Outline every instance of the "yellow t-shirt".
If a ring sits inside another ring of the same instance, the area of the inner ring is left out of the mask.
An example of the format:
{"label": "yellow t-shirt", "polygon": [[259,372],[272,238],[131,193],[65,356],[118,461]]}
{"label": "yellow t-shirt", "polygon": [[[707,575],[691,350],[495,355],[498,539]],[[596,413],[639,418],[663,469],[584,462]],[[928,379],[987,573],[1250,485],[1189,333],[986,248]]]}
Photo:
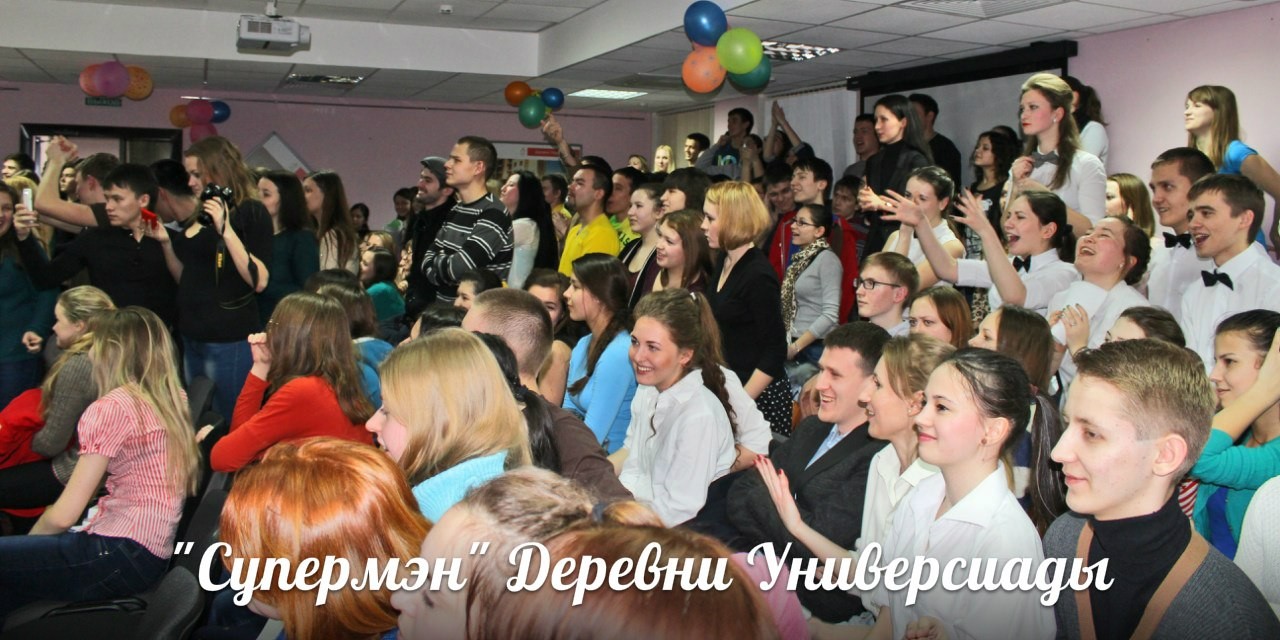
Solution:
{"label": "yellow t-shirt", "polygon": [[584,225],[580,223],[570,228],[565,241],[565,248],[560,261],[559,271],[567,276],[572,276],[572,262],[588,253],[605,253],[616,256],[621,251],[621,244],[607,214],[601,213],[591,223]]}

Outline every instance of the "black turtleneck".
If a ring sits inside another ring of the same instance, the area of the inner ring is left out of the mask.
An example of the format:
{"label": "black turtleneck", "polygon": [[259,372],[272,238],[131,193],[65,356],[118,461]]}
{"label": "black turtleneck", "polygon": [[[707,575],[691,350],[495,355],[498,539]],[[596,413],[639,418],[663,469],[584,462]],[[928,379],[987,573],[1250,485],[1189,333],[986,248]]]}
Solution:
{"label": "black turtleneck", "polygon": [[1091,589],[1090,594],[1096,637],[1100,640],[1130,638],[1137,627],[1152,596],[1190,542],[1192,533],[1189,520],[1178,505],[1175,493],[1162,508],[1152,514],[1119,520],[1101,521],[1089,518],[1095,534],[1088,552],[1089,565],[1108,557],[1107,577],[1115,581],[1106,592]]}

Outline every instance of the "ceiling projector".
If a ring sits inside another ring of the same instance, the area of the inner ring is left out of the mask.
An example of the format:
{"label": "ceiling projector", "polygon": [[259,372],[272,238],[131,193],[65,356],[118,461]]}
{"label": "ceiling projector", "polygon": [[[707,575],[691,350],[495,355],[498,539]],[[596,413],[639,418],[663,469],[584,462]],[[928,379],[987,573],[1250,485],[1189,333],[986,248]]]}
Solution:
{"label": "ceiling projector", "polygon": [[300,24],[293,20],[274,16],[241,15],[237,31],[237,48],[241,50],[280,52],[291,52],[300,48],[308,48],[311,41],[310,28]]}

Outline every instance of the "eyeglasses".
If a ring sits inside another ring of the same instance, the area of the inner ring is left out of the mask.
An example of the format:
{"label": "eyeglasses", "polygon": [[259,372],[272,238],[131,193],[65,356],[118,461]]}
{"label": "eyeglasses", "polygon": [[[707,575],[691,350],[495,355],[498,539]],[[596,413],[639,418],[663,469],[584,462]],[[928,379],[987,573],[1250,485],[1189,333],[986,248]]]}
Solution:
{"label": "eyeglasses", "polygon": [[796,219],[791,223],[795,226],[808,227],[815,228],[819,226],[812,222],[800,219]]}
{"label": "eyeglasses", "polygon": [[853,289],[865,289],[872,292],[877,286],[898,287],[903,287],[904,285],[892,283],[875,281],[871,279],[855,278],[853,282]]}

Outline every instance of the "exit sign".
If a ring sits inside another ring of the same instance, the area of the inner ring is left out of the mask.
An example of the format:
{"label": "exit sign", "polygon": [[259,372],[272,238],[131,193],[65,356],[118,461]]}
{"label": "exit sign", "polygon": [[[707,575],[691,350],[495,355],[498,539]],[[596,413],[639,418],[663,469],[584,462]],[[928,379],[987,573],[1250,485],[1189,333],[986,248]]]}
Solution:
{"label": "exit sign", "polygon": [[90,97],[85,97],[85,106],[119,107],[122,106],[122,100],[118,98]]}

